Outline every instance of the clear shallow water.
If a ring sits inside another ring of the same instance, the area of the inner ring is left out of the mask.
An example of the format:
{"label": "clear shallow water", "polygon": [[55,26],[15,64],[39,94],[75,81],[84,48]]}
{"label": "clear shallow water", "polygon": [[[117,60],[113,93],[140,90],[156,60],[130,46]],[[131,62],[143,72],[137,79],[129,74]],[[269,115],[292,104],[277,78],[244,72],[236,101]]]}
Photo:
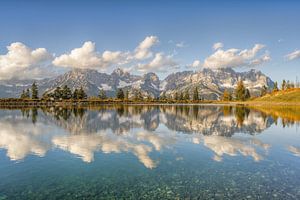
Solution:
{"label": "clear shallow water", "polygon": [[269,110],[263,109],[257,110],[241,107],[203,106],[106,106],[90,109],[70,109],[54,108],[44,109],[0,110],[0,199],[165,199],[286,199],[300,199],[300,138],[297,120],[299,116],[291,109]]}

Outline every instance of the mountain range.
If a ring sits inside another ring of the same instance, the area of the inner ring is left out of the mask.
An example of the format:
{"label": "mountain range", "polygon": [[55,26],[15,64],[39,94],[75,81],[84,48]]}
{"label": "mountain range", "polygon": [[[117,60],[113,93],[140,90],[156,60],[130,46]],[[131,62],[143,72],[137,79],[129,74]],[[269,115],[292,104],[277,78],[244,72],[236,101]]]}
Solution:
{"label": "mountain range", "polygon": [[[87,69],[75,69],[65,73],[56,77],[39,80],[37,82],[40,94],[53,91],[57,87],[64,87],[62,86],[67,85],[73,90],[82,86],[89,96],[97,96],[101,89],[105,90],[107,95],[113,97],[115,94],[117,89],[121,88],[129,91],[129,95],[133,95],[134,91],[138,90],[142,92],[143,95],[148,96],[157,97],[164,93],[167,95],[174,95],[175,92],[181,92],[188,91],[192,94],[195,87],[198,87],[200,96],[205,99],[219,99],[225,90],[233,91],[239,80],[243,80],[244,84],[250,91],[252,95],[258,95],[261,89],[265,84],[269,89],[273,87],[274,83],[271,79],[260,71],[252,70],[245,72],[237,72],[230,68],[214,69],[203,69],[199,71],[187,71],[172,73],[162,80],[154,73],[147,73],[143,75],[134,75],[119,68],[109,74],[105,73],[101,73],[95,70]],[[23,89],[29,88],[34,80],[13,80],[4,80],[0,81],[0,97],[19,97]]]}

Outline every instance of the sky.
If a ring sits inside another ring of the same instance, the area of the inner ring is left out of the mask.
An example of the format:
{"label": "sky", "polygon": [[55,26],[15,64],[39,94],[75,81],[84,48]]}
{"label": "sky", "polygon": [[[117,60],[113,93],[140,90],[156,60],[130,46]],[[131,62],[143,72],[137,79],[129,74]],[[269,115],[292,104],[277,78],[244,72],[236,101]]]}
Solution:
{"label": "sky", "polygon": [[197,71],[206,68],[224,68],[231,67],[238,71],[245,71],[253,68],[261,71],[276,81],[284,79],[295,80],[298,75],[300,79],[300,11],[300,1],[292,0],[252,0],[244,1],[232,0],[188,1],[162,0],[158,1],[112,0],[108,1],[76,0],[27,1],[4,0],[0,1],[0,80],[15,78],[24,79],[54,76],[74,68],[91,69],[109,73],[119,67],[134,74],[142,74],[148,72],[155,72],[162,78],[173,72],[187,70]]}

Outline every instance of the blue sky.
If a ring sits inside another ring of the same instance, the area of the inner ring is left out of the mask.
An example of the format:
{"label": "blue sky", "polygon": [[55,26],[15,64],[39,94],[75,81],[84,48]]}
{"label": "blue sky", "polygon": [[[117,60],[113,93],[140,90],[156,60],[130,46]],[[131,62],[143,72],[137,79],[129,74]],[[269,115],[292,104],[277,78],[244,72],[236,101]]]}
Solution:
{"label": "blue sky", "polygon": [[[300,32],[300,1],[282,0],[250,1],[213,1],[132,1],[117,0],[107,1],[21,1],[5,1],[0,2],[0,55],[7,56],[8,51],[6,47],[18,41],[32,50],[39,48],[45,48],[52,58],[40,57],[37,63],[31,60],[23,65],[36,73],[29,71],[23,75],[34,74],[38,76],[41,71],[49,68],[60,71],[66,70],[75,66],[67,66],[68,60],[60,60],[54,67],[52,61],[63,54],[69,55],[73,49],[82,47],[85,42],[90,41],[94,44],[90,46],[97,54],[101,54],[105,51],[119,52],[123,60],[103,65],[103,55],[100,59],[102,63],[99,70],[109,72],[117,66],[121,66],[135,73],[142,73],[153,70],[163,77],[171,71],[186,70],[200,70],[207,60],[206,66],[210,66],[207,59],[217,51],[212,49],[213,45],[218,42],[223,44],[222,50],[225,55],[228,49],[250,50],[257,44],[265,45],[254,57],[244,63],[239,63],[235,65],[235,70],[246,70],[251,67],[261,70],[275,80],[280,81],[284,78],[294,80],[296,76],[300,76],[300,56],[296,53],[296,58],[290,59],[284,56],[300,49],[300,42],[299,38]],[[149,56],[139,60],[131,58],[141,42],[150,36],[154,36],[158,40],[151,47]],[[18,72],[21,68],[15,70],[1,69],[1,59],[0,62],[0,77],[12,77],[11,71]],[[261,64],[253,66],[249,63],[264,56],[269,56]],[[196,60],[201,61],[194,67],[189,66]],[[149,64],[156,59],[161,65]],[[46,64],[39,70],[35,68]],[[11,67],[18,67],[14,62]],[[97,63],[92,68],[98,69]],[[6,58],[5,63],[12,61]],[[83,64],[76,67],[85,67]],[[222,61],[218,60],[218,64]]]}

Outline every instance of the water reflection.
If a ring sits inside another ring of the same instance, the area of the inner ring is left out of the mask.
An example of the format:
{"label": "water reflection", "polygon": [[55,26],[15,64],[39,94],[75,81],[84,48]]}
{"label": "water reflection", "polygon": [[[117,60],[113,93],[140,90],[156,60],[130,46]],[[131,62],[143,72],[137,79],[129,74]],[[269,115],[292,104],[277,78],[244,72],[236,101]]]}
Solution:
{"label": "water reflection", "polygon": [[[185,142],[202,145],[214,153],[213,160],[221,162],[225,155],[230,156],[240,155],[253,158],[254,161],[260,161],[267,155],[270,145],[252,136],[263,132],[280,119],[283,126],[294,124],[299,118],[288,115],[288,119],[284,117],[280,118],[280,112],[267,111],[262,109],[252,109],[245,107],[217,106],[199,106],[194,105],[184,106],[163,105],[125,106],[120,105],[116,106],[105,106],[87,109],[83,108],[78,109],[58,108],[29,109],[13,110],[0,110],[0,148],[5,149],[10,160],[22,160],[28,155],[32,154],[40,156],[45,156],[48,150],[52,148],[61,149],[77,156],[87,163],[94,161],[96,152],[108,153],[132,153],[146,167],[150,169],[155,168],[159,162],[151,158],[151,153],[173,148],[178,143]],[[288,150],[299,157],[300,151],[297,147],[289,146]],[[235,137],[236,133],[247,134],[242,137]]]}

